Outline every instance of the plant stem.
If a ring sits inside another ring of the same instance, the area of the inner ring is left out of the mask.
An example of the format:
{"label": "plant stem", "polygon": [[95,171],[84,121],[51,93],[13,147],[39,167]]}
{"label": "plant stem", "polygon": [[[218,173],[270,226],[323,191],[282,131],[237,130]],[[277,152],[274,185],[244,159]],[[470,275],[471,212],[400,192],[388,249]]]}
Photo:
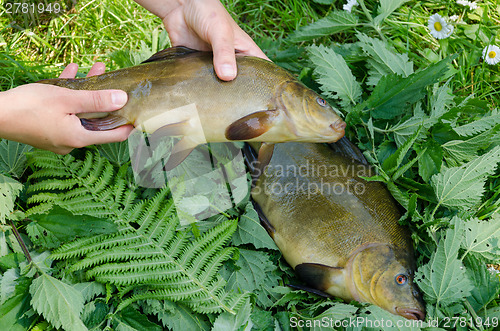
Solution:
{"label": "plant stem", "polygon": [[32,259],[28,250],[18,231],[13,221],[11,220],[9,220],[11,226],[15,236],[26,258],[29,264],[33,263],[32,262]]}

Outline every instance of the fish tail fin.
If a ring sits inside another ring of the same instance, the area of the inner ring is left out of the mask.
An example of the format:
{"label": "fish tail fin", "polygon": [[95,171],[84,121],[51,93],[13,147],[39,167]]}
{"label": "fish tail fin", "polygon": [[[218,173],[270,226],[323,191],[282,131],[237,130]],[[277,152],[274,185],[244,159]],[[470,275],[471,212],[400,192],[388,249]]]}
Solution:
{"label": "fish tail fin", "polygon": [[120,116],[114,115],[110,115],[103,118],[80,118],[81,123],[84,128],[91,131],[102,131],[109,130],[128,124],[130,124],[128,120]]}
{"label": "fish tail fin", "polygon": [[354,160],[366,165],[370,165],[369,164],[365,157],[358,147],[351,142],[344,136],[336,142],[328,144],[334,151]]}

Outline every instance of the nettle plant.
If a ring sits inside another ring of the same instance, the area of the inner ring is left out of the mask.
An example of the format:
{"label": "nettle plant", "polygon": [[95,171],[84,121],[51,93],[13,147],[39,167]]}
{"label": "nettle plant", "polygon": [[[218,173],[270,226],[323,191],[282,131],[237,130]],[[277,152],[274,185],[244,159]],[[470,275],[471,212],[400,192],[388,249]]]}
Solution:
{"label": "nettle plant", "polygon": [[[62,156],[3,139],[0,146],[0,327],[7,330],[43,329],[87,330],[193,330],[290,329],[293,318],[313,323],[324,319],[343,320],[362,316],[366,321],[389,320],[395,324],[404,320],[375,306],[323,298],[285,286],[299,282],[263,228],[248,196],[238,205],[204,221],[180,227],[169,188],[148,189],[137,186],[134,180],[126,143],[90,147]],[[484,48],[495,44],[494,28],[485,23],[477,23],[477,18],[487,17],[488,4],[472,9],[451,1],[451,5],[397,0],[347,2],[345,9],[326,0],[315,1],[332,7],[326,17],[299,29],[272,56],[289,69],[297,69],[297,44],[307,51],[300,63],[300,79],[319,90],[344,114],[348,125],[348,138],[358,146],[377,171],[377,175],[366,179],[383,182],[406,211],[401,221],[412,229],[417,258],[417,281],[427,304],[428,325],[438,317],[442,328],[453,318],[461,323],[450,327],[477,329],[493,328],[500,315],[497,303],[500,287],[499,276],[486,265],[499,263],[500,215],[500,112],[495,107],[498,97],[492,88],[498,73],[497,65],[488,65],[489,48],[483,56]],[[439,11],[442,16],[460,15],[463,21],[439,21],[447,36],[438,40],[431,35],[428,19]],[[469,87],[471,74],[484,79]]]}

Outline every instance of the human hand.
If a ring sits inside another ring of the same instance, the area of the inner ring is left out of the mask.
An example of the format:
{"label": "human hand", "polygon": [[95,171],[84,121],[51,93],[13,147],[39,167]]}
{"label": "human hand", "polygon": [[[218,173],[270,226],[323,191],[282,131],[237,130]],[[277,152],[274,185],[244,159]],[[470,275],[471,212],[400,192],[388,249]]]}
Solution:
{"label": "human hand", "polygon": [[[80,148],[88,145],[122,141],[126,139],[133,128],[132,126],[124,126],[108,131],[89,131],[84,128],[76,114],[87,112],[109,112],[119,109],[124,106],[127,100],[127,95],[124,91],[116,90],[86,91],[72,90],[51,85],[33,83],[20,86],[5,92],[0,93],[0,137],[24,143],[61,154],[67,154],[74,148]],[[61,73],[60,78],[74,78],[78,69],[77,64],[69,64]],[[102,74],[105,70],[105,65],[97,62],[91,69],[87,76]]]}
{"label": "human hand", "polygon": [[169,34],[173,46],[184,46],[201,50],[213,50],[214,56],[214,65],[217,76],[221,79],[227,81],[235,79],[237,72],[235,49],[244,55],[260,57],[269,60],[266,56],[249,36],[236,24],[219,0],[206,0],[200,1],[194,0],[178,1],[166,0],[162,1],[152,0],[135,0],[141,5],[161,18]]}

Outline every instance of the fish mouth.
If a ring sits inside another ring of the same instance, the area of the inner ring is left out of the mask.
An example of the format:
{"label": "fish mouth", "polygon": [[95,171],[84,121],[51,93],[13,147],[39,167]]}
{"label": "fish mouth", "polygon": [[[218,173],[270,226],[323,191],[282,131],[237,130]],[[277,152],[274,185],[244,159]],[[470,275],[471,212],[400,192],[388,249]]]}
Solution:
{"label": "fish mouth", "polygon": [[422,311],[418,309],[412,308],[402,308],[398,307],[395,309],[397,314],[411,320],[424,320],[425,318],[425,313]]}
{"label": "fish mouth", "polygon": [[338,120],[329,126],[334,130],[334,131],[343,135],[344,134],[345,134],[346,123],[342,120],[340,119]]}

